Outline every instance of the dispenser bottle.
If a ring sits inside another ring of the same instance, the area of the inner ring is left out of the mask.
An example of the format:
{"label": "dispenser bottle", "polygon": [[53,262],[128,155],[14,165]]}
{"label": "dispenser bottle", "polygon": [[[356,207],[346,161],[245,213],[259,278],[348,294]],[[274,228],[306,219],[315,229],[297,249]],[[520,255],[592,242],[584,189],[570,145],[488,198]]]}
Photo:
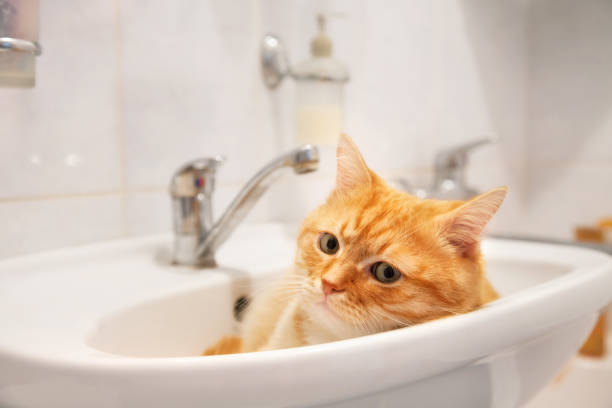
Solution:
{"label": "dispenser bottle", "polygon": [[335,145],[340,134],[343,130],[344,116],[343,102],[344,86],[349,78],[348,71],[344,65],[332,57],[332,42],[326,33],[327,16],[323,14],[317,14],[318,33],[311,42],[311,58],[298,64],[292,71],[293,76],[296,80],[296,135],[298,143],[310,143],[326,145]]}
{"label": "dispenser bottle", "polygon": [[296,123],[296,144],[312,143],[317,145],[320,159],[318,171],[310,179],[306,176],[298,183],[287,184],[282,192],[281,207],[273,209],[279,218],[288,221],[286,229],[288,236],[295,236],[296,230],[290,226],[299,222],[312,210],[318,206],[333,187],[335,180],[336,163],[335,156],[336,145],[344,126],[344,114],[343,99],[344,87],[349,78],[348,72],[344,65],[332,57],[332,42],[326,33],[327,17],[336,14],[327,14],[317,14],[318,32],[310,44],[311,58],[291,67],[291,76],[295,79],[296,89],[295,119]]}

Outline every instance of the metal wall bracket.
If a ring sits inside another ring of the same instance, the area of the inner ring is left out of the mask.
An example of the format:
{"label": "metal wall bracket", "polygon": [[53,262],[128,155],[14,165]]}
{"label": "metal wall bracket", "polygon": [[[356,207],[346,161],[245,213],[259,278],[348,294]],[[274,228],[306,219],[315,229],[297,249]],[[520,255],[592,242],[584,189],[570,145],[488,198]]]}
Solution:
{"label": "metal wall bracket", "polygon": [[40,44],[36,42],[8,37],[0,37],[0,52],[9,52],[7,51],[29,53],[37,56],[41,55],[42,51]]}
{"label": "metal wall bracket", "polygon": [[283,78],[289,74],[289,64],[286,51],[279,37],[273,34],[268,33],[262,38],[261,53],[261,61],[262,73],[264,82],[269,89],[274,89],[282,82]]}

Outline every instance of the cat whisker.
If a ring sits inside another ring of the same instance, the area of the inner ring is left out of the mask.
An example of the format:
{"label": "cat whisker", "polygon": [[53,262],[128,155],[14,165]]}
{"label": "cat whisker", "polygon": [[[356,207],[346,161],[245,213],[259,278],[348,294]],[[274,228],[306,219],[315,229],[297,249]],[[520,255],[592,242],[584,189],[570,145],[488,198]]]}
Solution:
{"label": "cat whisker", "polygon": [[386,329],[384,322],[381,317],[377,316],[370,316],[373,318],[372,321],[372,325],[373,325],[376,332],[379,332],[387,330]]}
{"label": "cat whisker", "polygon": [[369,309],[370,312],[380,317],[381,318],[390,320],[394,322],[402,327],[404,327],[412,325],[413,323],[409,321],[407,321],[401,318],[393,316],[388,313],[375,309],[371,308],[373,309]]}
{"label": "cat whisker", "polygon": [[467,313],[472,310],[465,309],[455,310],[442,307],[440,307],[440,309],[452,315],[459,315]]}
{"label": "cat whisker", "polygon": [[280,286],[277,281],[276,283],[263,286],[252,291],[248,296],[248,297],[252,299],[258,297],[264,293],[272,290],[279,293],[286,293],[293,292],[298,293],[307,290],[307,285],[301,284],[292,284],[286,283]]}

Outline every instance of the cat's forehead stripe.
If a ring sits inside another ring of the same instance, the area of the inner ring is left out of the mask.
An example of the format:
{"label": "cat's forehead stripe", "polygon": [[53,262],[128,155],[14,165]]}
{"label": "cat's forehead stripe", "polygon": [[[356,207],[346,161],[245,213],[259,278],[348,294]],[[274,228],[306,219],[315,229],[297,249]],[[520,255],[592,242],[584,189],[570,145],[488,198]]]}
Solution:
{"label": "cat's forehead stripe", "polygon": [[377,247],[377,252],[381,252],[381,253],[386,251],[393,243],[391,240],[386,240],[378,249]]}
{"label": "cat's forehead stripe", "polygon": [[348,226],[348,222],[343,222],[345,223],[342,223],[339,229],[339,235],[342,236],[344,235],[346,227]]}
{"label": "cat's forehead stripe", "polygon": [[354,229],[359,229],[361,225],[363,218],[364,214],[378,201],[378,194],[375,193],[377,192],[372,192],[369,196],[367,200],[363,205],[360,211],[359,210],[356,217],[354,220]]}

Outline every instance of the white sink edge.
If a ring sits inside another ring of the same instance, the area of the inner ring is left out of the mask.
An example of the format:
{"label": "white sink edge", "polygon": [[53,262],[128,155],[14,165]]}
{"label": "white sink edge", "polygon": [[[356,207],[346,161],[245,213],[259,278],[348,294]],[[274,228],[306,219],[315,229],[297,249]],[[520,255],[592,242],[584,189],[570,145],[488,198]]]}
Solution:
{"label": "white sink edge", "polygon": [[[519,254],[526,259],[545,259],[556,262],[571,264],[582,263],[586,265],[556,280],[542,284],[516,295],[511,295],[477,311],[412,327],[344,341],[288,350],[280,350],[249,354],[208,357],[179,357],[145,358],[118,356],[101,352],[85,345],[71,354],[48,354],[42,351],[34,354],[20,352],[18,347],[10,347],[0,341],[0,355],[34,361],[52,366],[61,366],[79,369],[105,370],[113,367],[123,369],[163,369],[188,365],[205,369],[225,365],[259,363],[265,360],[278,362],[289,356],[307,356],[314,352],[336,354],[354,346],[392,347],[425,336],[434,338],[448,332],[480,326],[484,322],[509,313],[520,317],[521,312],[529,311],[534,327],[529,335],[534,336],[550,327],[578,318],[604,305],[609,296],[602,293],[601,287],[612,287],[612,262],[610,257],[592,250],[555,245],[488,239],[483,246],[485,253],[510,257]],[[0,261],[0,283],[6,274],[5,269],[21,262],[32,263],[45,262],[52,258],[60,258],[66,255],[74,256],[97,251],[101,253],[128,245],[127,249],[156,247],[170,244],[171,236],[166,234],[125,239],[48,252]],[[557,314],[547,309],[547,301],[560,295],[580,300],[582,294],[589,294],[586,302],[578,302],[582,307],[568,310],[563,321],[552,321],[551,317]],[[189,282],[172,287],[166,287],[162,290],[146,292],[133,298],[131,304],[193,288]],[[486,343],[491,347],[499,348],[516,341],[516,334],[509,328],[503,334],[496,329]],[[268,269],[249,260],[247,264],[237,261],[232,267],[250,266],[254,274]],[[109,312],[91,317],[91,325],[79,332],[81,342],[98,319],[108,316]],[[487,354],[487,349],[473,353],[472,359]],[[282,223],[270,227],[282,229]],[[200,280],[207,280],[206,275],[200,275]],[[534,251],[525,251],[526,245]],[[205,274],[194,270],[194,274]],[[166,273],[166,269],[158,269]]]}

